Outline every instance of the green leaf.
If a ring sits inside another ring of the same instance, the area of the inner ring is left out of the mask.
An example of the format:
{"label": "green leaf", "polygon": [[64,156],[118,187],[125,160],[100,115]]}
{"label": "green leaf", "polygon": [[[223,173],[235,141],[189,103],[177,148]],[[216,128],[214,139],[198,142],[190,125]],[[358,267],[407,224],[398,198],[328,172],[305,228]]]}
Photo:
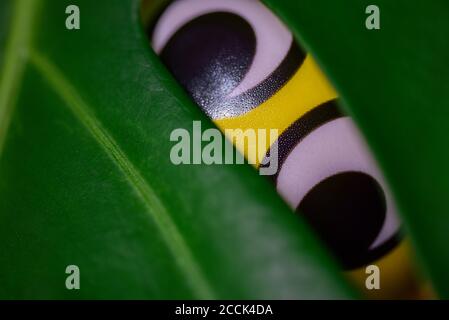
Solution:
{"label": "green leaf", "polygon": [[[343,98],[344,106],[360,126],[383,168],[398,203],[409,234],[420,258],[436,289],[442,298],[449,298],[449,251],[446,244],[449,225],[449,145],[448,141],[449,125],[449,71],[447,64],[449,49],[447,34],[449,27],[449,2],[442,0],[427,1],[383,0],[374,1],[324,0],[312,1],[264,0],[286,22],[317,59]],[[365,29],[365,7],[375,3],[381,11],[381,29],[377,31]]]}
{"label": "green leaf", "polygon": [[[248,165],[218,166],[174,166],[170,161],[170,132],[178,127],[192,131],[192,120],[201,120],[204,128],[214,127],[179,87],[149,48],[139,20],[139,1],[106,0],[100,1],[77,0],[81,13],[81,30],[70,31],[65,28],[65,8],[73,1],[18,0],[1,2],[0,10],[9,20],[7,43],[2,54],[3,63],[0,81],[0,244],[0,298],[318,298],[346,298],[351,294],[335,266],[312,237],[304,222],[297,218],[277,195],[271,184]],[[66,290],[67,265],[77,265],[81,271],[80,290]]]}
{"label": "green leaf", "polygon": [[10,11],[9,7],[11,3],[7,2],[3,4],[2,11],[0,11],[0,61],[3,61],[3,57],[5,49],[6,39],[9,29],[10,20],[9,22],[10,14],[9,16]]}

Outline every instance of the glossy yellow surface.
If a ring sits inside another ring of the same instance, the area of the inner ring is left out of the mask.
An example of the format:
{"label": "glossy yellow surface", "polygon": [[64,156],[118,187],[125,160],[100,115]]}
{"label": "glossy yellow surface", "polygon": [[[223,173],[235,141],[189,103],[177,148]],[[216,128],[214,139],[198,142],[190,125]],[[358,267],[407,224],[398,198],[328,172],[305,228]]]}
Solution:
{"label": "glossy yellow surface", "polygon": [[[279,136],[295,121],[307,112],[319,105],[330,100],[334,99],[338,96],[335,91],[310,55],[308,55],[302,65],[291,79],[275,94],[269,99],[254,109],[243,115],[231,118],[221,119],[215,120],[216,124],[223,130],[228,129],[277,129]],[[256,152],[257,144],[252,144],[248,145],[248,149],[244,151],[243,140],[239,140],[235,146],[248,157],[251,163],[259,164],[259,160],[263,158],[269,147],[268,143],[265,148],[259,148]],[[252,159],[251,156],[257,154],[259,159]]]}

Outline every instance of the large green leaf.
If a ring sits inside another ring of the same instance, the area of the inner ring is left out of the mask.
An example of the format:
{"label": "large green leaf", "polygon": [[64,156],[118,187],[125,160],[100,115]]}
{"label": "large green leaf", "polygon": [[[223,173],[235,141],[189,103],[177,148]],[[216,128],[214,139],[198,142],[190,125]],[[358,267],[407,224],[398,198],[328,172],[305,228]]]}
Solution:
{"label": "large green leaf", "polygon": [[[65,8],[74,1],[50,0],[3,0],[0,4],[0,12],[10,20],[0,80],[0,245],[0,298],[349,298],[349,291],[332,262],[316,243],[303,222],[293,215],[268,182],[248,166],[173,166],[170,161],[169,133],[176,128],[191,128],[193,120],[201,120],[204,128],[213,126],[183,92],[150,50],[138,20],[139,1],[107,0],[102,1],[76,0],[81,10],[81,30],[70,31],[65,28]],[[66,265],[78,265],[81,272],[81,290],[65,289]]]}
{"label": "large green leaf", "polygon": [[[409,233],[427,272],[433,281],[434,286],[444,298],[449,298],[449,251],[446,244],[449,227],[449,139],[449,69],[446,64],[449,54],[449,2],[444,0],[423,1],[389,0],[366,1],[334,0],[310,0],[294,1],[265,0],[286,22],[317,59],[340,93],[346,108],[360,126],[377,157],[391,185]],[[381,13],[381,29],[368,31],[365,27],[365,8],[372,3],[378,5]]]}

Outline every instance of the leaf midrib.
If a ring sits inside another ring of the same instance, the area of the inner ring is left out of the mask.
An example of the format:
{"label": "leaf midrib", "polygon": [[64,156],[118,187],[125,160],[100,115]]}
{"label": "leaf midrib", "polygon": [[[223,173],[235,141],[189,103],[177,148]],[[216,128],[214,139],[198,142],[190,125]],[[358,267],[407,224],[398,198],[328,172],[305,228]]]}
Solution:
{"label": "leaf midrib", "polygon": [[91,108],[82,98],[75,88],[57,67],[38,51],[32,48],[32,27],[36,14],[37,0],[17,0],[11,25],[11,33],[8,43],[4,63],[4,71],[0,80],[0,156],[15,107],[25,68],[28,62],[39,72],[67,106],[79,122],[83,124],[92,137],[101,147],[126,178],[130,186],[144,205],[147,212],[158,228],[167,246],[195,296],[201,299],[214,299],[213,291],[194,258],[185,240],[155,192],[139,171],[128,158],[123,150],[95,116]]}
{"label": "leaf midrib", "polygon": [[16,0],[14,3],[13,13],[10,26],[10,35],[6,44],[4,60],[2,64],[3,68],[0,74],[0,155],[1,157],[12,116],[14,112],[16,101],[20,91],[20,86],[27,61],[27,56],[31,47],[32,35],[32,31],[38,4],[38,0]]}

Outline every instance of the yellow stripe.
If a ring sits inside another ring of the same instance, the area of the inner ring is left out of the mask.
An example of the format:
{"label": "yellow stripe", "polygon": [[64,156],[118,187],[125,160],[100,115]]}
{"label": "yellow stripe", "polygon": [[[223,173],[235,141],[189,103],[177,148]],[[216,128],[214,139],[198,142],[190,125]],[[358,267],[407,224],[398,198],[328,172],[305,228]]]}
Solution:
{"label": "yellow stripe", "polygon": [[[276,94],[256,108],[241,116],[225,119],[219,119],[214,122],[223,130],[239,128],[243,130],[250,129],[277,129],[280,136],[293,122],[315,107],[325,102],[336,98],[337,94],[310,55],[308,55],[300,69],[296,73]],[[258,165],[270,146],[267,142],[266,148],[260,148],[257,151],[257,143],[251,144],[246,149],[241,141],[236,141],[236,148],[250,160]],[[253,158],[258,153],[258,159]]]}

